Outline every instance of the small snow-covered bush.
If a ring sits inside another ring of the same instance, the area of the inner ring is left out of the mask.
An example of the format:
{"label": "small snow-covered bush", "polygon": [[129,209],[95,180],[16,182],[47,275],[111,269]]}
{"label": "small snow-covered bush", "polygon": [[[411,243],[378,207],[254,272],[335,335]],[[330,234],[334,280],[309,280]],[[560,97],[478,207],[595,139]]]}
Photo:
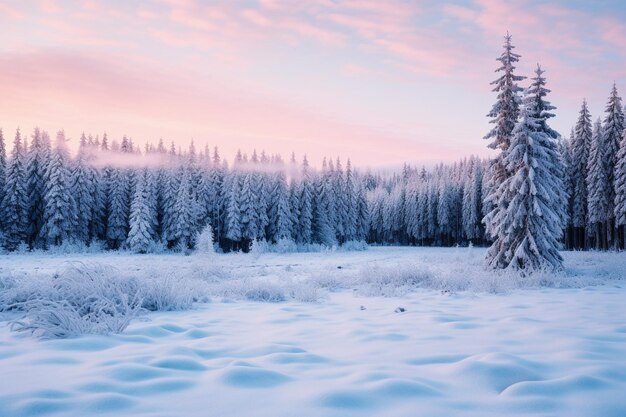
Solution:
{"label": "small snow-covered bush", "polygon": [[150,240],[147,246],[146,253],[153,254],[163,254],[168,252],[167,243],[162,241],[152,240]]}
{"label": "small snow-covered bush", "polygon": [[183,277],[177,276],[160,276],[162,277],[147,278],[141,281],[138,293],[140,294],[142,301],[141,306],[145,309],[151,311],[170,311],[190,309],[195,301],[200,301],[207,302],[209,299],[202,287],[201,281],[193,281]]}
{"label": "small snow-covered bush", "polygon": [[214,242],[214,238],[212,229],[211,225],[206,225],[202,230],[197,236],[195,240],[195,244],[196,254],[200,254],[207,255],[215,253]]}
{"label": "small snow-covered bush", "polygon": [[18,331],[29,331],[38,336],[51,338],[72,336],[86,333],[105,334],[122,332],[141,309],[141,301],[136,282],[120,278],[102,267],[73,264],[55,276],[38,292],[34,292],[25,300],[13,304],[16,308],[25,312],[24,317],[13,322],[12,329]]}
{"label": "small snow-covered bush", "polygon": [[39,295],[47,292],[50,285],[49,279],[43,279],[43,277],[36,275],[25,277],[19,277],[5,274],[0,277],[0,311],[20,310],[21,303],[33,298],[37,298]]}
{"label": "small snow-covered bush", "polygon": [[23,254],[29,253],[30,249],[27,243],[21,242],[17,247],[16,249],[16,253]]}
{"label": "small snow-covered bush", "polygon": [[49,338],[66,337],[88,333],[97,334],[119,333],[124,330],[136,316],[147,310],[156,311],[182,310],[191,308],[194,302],[205,302],[209,301],[207,281],[200,279],[196,279],[173,273],[148,274],[145,270],[131,274],[122,274],[113,268],[95,264],[73,263],[52,276],[35,275],[22,277],[0,276],[0,311],[12,310],[24,313],[23,317],[13,322],[12,329],[18,331],[29,331],[38,336]]}
{"label": "small snow-covered bush", "polygon": [[290,297],[296,301],[310,303],[317,302],[321,297],[319,289],[316,286],[309,282],[297,282],[291,284],[288,288],[288,292]]}
{"label": "small snow-covered bush", "polygon": [[89,244],[88,248],[88,252],[91,253],[101,253],[105,251],[107,247],[107,243],[101,240],[94,240]]}
{"label": "small snow-covered bush", "polygon": [[266,253],[271,252],[271,246],[266,240],[262,239],[263,240],[256,240],[252,241],[250,249],[250,254],[257,255],[263,254]]}
{"label": "small snow-covered bush", "polygon": [[289,279],[285,280],[255,279],[244,278],[244,279],[229,280],[212,283],[210,286],[209,293],[229,300],[245,300],[259,302],[269,302],[273,303],[282,302],[288,300],[294,300],[302,302],[315,302],[321,298],[320,289],[314,283],[307,281],[296,281]]}
{"label": "small snow-covered bush", "polygon": [[6,244],[6,238],[4,233],[0,230],[0,254],[3,254],[7,252],[6,248],[5,250]]}
{"label": "small snow-covered bush", "polygon": [[276,285],[269,284],[265,283],[264,285],[254,285],[249,288],[245,291],[245,298],[251,301],[264,302],[281,302],[285,301],[286,297],[283,289]]}
{"label": "small snow-covered bush", "polygon": [[345,286],[350,283],[345,280],[341,280],[335,275],[331,273],[320,274],[311,276],[308,281],[310,284],[317,288],[321,288],[333,292],[345,287]]}
{"label": "small snow-covered bush", "polygon": [[298,247],[296,243],[291,239],[285,238],[280,238],[273,246],[273,252],[284,254],[285,253],[294,253],[298,251]]}
{"label": "small snow-covered bush", "polygon": [[420,265],[408,265],[394,268],[386,268],[372,267],[363,269],[359,275],[356,283],[358,287],[359,294],[370,296],[383,296],[387,297],[404,295],[421,287],[428,287],[433,280],[434,276],[433,272],[427,267]]}
{"label": "small snow-covered bush", "polygon": [[47,251],[52,254],[65,254],[80,253],[84,253],[88,252],[88,248],[86,244],[80,241],[71,239],[72,240],[67,240],[63,241],[60,245],[54,245],[49,247]]}
{"label": "small snow-covered bush", "polygon": [[367,242],[366,242],[362,240],[351,240],[346,242],[341,245],[341,249],[345,251],[363,251],[368,250],[369,246],[368,246]]}
{"label": "small snow-covered bush", "polygon": [[298,245],[298,252],[312,253],[319,252],[327,251],[331,250],[327,246],[319,244],[311,243],[313,244],[304,244]]}

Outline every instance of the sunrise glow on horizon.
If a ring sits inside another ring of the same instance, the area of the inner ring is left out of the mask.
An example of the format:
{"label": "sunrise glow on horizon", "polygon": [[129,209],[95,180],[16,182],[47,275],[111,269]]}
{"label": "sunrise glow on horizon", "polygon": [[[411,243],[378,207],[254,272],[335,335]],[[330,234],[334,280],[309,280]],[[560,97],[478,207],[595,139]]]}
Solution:
{"label": "sunrise glow on horizon", "polygon": [[626,95],[626,7],[619,1],[587,2],[580,1],[468,0],[449,2],[424,1],[314,0],[305,2],[281,0],[233,1],[171,0],[137,2],[115,1],[10,1],[0,3],[0,86],[0,125],[9,144],[16,128],[29,135],[36,126],[52,133],[62,128],[75,146],[82,131],[118,139],[127,134],[139,145],[164,139],[185,147],[193,140],[197,148],[217,146],[228,160],[238,151],[306,155],[317,166],[324,156],[350,158],[355,165],[375,167],[457,160],[468,155],[490,156],[483,137],[490,127],[486,116],[496,96],[490,89],[505,33],[509,30],[521,59],[516,73],[528,76],[539,62],[544,68],[557,116],[550,124],[564,136],[574,124],[583,98],[587,99],[594,119],[601,115],[613,82]]}

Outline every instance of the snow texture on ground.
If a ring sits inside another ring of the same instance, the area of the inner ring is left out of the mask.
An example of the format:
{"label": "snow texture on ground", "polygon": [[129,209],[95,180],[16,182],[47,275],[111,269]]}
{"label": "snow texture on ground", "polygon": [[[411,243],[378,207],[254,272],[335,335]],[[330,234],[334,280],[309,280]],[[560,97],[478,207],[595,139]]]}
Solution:
{"label": "snow texture on ground", "polygon": [[[202,283],[212,302],[195,304],[192,310],[148,313],[132,321],[123,333],[115,335],[87,335],[62,339],[40,339],[23,332],[11,332],[9,321],[19,313],[2,313],[0,324],[0,416],[82,416],[99,415],[168,416],[518,416],[582,416],[621,417],[626,415],[626,254],[566,253],[567,274],[560,277],[544,277],[527,285],[509,277],[501,284],[480,269],[481,249],[376,248],[358,253],[335,252],[312,254],[215,255],[210,259],[177,256],[83,255],[66,256],[14,255],[1,258],[0,276],[10,274],[12,280],[42,279],[63,268],[68,260],[103,265],[142,279],[156,279],[162,275],[182,277]],[[269,303],[250,295],[249,288],[256,288],[254,295],[272,288],[285,301]]]}

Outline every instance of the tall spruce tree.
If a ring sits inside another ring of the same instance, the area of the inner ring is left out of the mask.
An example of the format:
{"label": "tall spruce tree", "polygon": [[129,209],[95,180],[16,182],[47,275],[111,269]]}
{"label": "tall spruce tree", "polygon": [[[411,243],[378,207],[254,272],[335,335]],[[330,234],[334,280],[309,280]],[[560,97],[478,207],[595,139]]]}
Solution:
{"label": "tall spruce tree", "polygon": [[195,222],[197,218],[194,208],[194,199],[191,180],[191,171],[184,168],[182,177],[179,186],[174,210],[175,214],[174,222],[175,228],[175,238],[181,250],[186,251],[192,248],[193,244],[193,239],[196,233],[197,229]]}
{"label": "tall spruce tree", "polygon": [[43,248],[45,245],[41,238],[41,230],[43,226],[44,212],[45,205],[44,196],[46,185],[46,170],[50,157],[50,142],[47,133],[37,128],[33,132],[30,148],[27,153],[26,164],[26,174],[28,201],[28,219],[27,242],[31,248]]}
{"label": "tall spruce tree", "polygon": [[[497,100],[487,116],[491,118],[491,123],[496,125],[486,134],[485,139],[490,139],[489,148],[500,150],[500,154],[494,160],[490,168],[487,200],[489,205],[493,205],[500,200],[501,184],[509,177],[504,160],[509,147],[514,127],[518,118],[520,104],[521,100],[519,94],[523,90],[516,83],[526,78],[514,74],[515,63],[519,61],[520,55],[513,52],[512,38],[508,31],[505,37],[504,50],[498,60],[501,64],[495,71],[503,74],[491,83],[494,87],[492,91],[497,93]],[[495,225],[486,218],[485,223],[486,231],[490,236],[495,237]]]}
{"label": "tall spruce tree", "polygon": [[131,205],[131,211],[129,220],[130,228],[128,236],[128,246],[133,252],[140,253],[147,253],[153,240],[154,233],[153,226],[153,213],[148,201],[149,195],[148,194],[149,181],[148,172],[145,171],[138,177]]}
{"label": "tall spruce tree", "polygon": [[246,244],[258,238],[260,234],[258,227],[258,212],[256,207],[257,199],[255,198],[254,185],[254,173],[249,171],[242,174],[243,179],[241,187],[241,193],[239,197],[239,203],[241,231],[241,238],[245,241]]}
{"label": "tall spruce tree", "polygon": [[617,156],[617,160],[615,168],[615,192],[614,211],[615,221],[618,228],[618,238],[621,243],[621,248],[626,250],[626,130],[622,133],[622,138]]}
{"label": "tall spruce tree", "polygon": [[605,111],[606,115],[603,124],[603,138],[605,149],[605,170],[607,174],[607,198],[608,204],[607,235],[607,239],[609,247],[614,247],[617,243],[614,231],[616,224],[614,214],[614,209],[616,194],[616,185],[615,181],[616,165],[621,141],[625,127],[624,114],[621,102],[621,98],[618,93],[614,82]]}
{"label": "tall spruce tree", "polygon": [[[550,144],[555,146],[555,151],[550,154],[554,159],[549,163],[554,177],[560,178],[563,183],[567,175],[567,164],[564,155],[560,153],[560,149],[558,143],[560,139],[560,135],[548,125],[548,120],[556,115],[551,111],[557,109],[546,98],[551,91],[545,87],[546,83],[546,79],[543,75],[545,72],[538,63],[535,72],[535,76],[531,78],[531,84],[528,92],[533,98],[533,116],[537,122],[537,126],[534,131],[545,133],[551,140]],[[553,190],[556,200],[553,207],[559,218],[562,220],[563,232],[567,224],[568,210],[567,212],[568,200],[568,195],[565,186],[560,188]]]}
{"label": "tall spruce tree", "polygon": [[24,151],[22,143],[21,133],[18,128],[15,137],[11,157],[8,161],[7,165],[3,199],[0,205],[2,211],[0,217],[4,226],[4,245],[6,249],[10,251],[15,250],[25,241],[28,222],[28,199],[26,187],[26,183],[24,163]]}
{"label": "tall spruce tree", "polygon": [[239,249],[239,243],[242,238],[240,198],[241,192],[241,181],[239,173],[234,170],[227,178],[224,183],[227,191],[226,217],[225,226],[226,228],[225,237],[233,243],[235,249]]}
{"label": "tall spruce tree", "polygon": [[109,201],[107,229],[106,236],[110,247],[114,249],[120,249],[127,240],[129,225],[130,203],[130,196],[131,190],[130,179],[126,170],[121,168],[113,168],[111,172],[109,187]]}
{"label": "tall spruce tree", "polygon": [[72,192],[69,154],[66,143],[65,133],[61,131],[57,133],[55,146],[46,170],[46,185],[44,199],[45,203],[44,214],[44,223],[42,229],[42,233],[48,246],[58,246],[75,237],[74,233],[76,229],[77,219],[76,203]]}
{"label": "tall spruce tree", "polygon": [[90,232],[93,228],[91,223],[94,218],[94,208],[95,204],[94,197],[94,173],[87,160],[88,156],[88,148],[87,139],[84,132],[80,139],[79,149],[71,170],[70,177],[70,189],[74,200],[77,216],[76,227],[73,235],[81,242],[88,243],[92,237]]}
{"label": "tall spruce tree", "polygon": [[[7,162],[6,147],[3,135],[2,129],[0,127],[0,215],[3,215],[3,203],[5,192],[6,178]],[[0,217],[0,249],[3,245],[4,227],[4,223],[2,217]]]}
{"label": "tall spruce tree", "polygon": [[312,236],[313,232],[312,228],[313,218],[313,183],[312,176],[306,155],[305,154],[302,165],[298,199],[299,205],[298,209],[299,215],[297,243],[306,244],[312,243]]}
{"label": "tall spruce tree", "polygon": [[573,176],[572,167],[573,163],[572,156],[572,144],[574,136],[574,130],[572,129],[569,138],[561,138],[558,143],[559,149],[564,161],[565,169],[564,178],[565,192],[568,198],[567,201],[567,215],[566,228],[564,232],[563,240],[566,248],[570,250],[573,246],[572,242],[573,236],[573,226],[572,222],[573,204]]}
{"label": "tall spruce tree", "polygon": [[289,195],[287,187],[286,176],[284,170],[279,170],[274,181],[274,185],[271,191],[269,214],[269,228],[270,232],[268,237],[271,241],[276,242],[282,239],[290,239],[292,231],[292,215],[289,202]]}
{"label": "tall spruce tree", "polygon": [[479,160],[473,159],[471,165],[471,169],[470,174],[465,185],[462,203],[463,215],[463,226],[465,234],[468,240],[473,241],[478,241],[482,239],[482,226],[481,222],[482,216],[481,210],[482,204],[481,189],[483,177],[482,171],[482,167]]}
{"label": "tall spruce tree", "polygon": [[540,121],[533,116],[537,114],[535,95],[527,90],[520,114],[520,118],[514,130],[510,149],[504,160],[507,169],[512,175],[502,184],[500,198],[497,203],[500,208],[495,215],[494,222],[497,226],[497,237],[487,254],[488,265],[495,269],[507,269],[521,270],[526,273],[541,269],[556,270],[562,269],[562,258],[558,250],[558,239],[561,235],[563,219],[559,215],[561,202],[555,192],[563,187],[562,179],[555,174],[554,163],[558,158],[556,143],[547,133],[539,128]]}
{"label": "tall spruce tree", "polygon": [[572,165],[569,170],[572,175],[572,206],[573,246],[576,248],[582,248],[586,247],[586,236],[585,227],[588,223],[587,204],[588,197],[587,180],[587,168],[589,164],[589,156],[592,138],[592,129],[591,116],[588,110],[586,100],[584,100],[580,112],[578,120],[575,127],[574,138],[571,151]]}
{"label": "tall spruce tree", "polygon": [[357,199],[355,185],[354,175],[350,159],[348,158],[346,168],[345,189],[346,215],[344,221],[345,241],[356,240],[357,228],[358,214]]}
{"label": "tall spruce tree", "polygon": [[586,176],[588,194],[587,205],[588,235],[592,237],[596,249],[606,248],[606,223],[608,219],[608,199],[609,195],[607,191],[608,181],[605,160],[605,146],[601,123],[599,117],[594,125]]}

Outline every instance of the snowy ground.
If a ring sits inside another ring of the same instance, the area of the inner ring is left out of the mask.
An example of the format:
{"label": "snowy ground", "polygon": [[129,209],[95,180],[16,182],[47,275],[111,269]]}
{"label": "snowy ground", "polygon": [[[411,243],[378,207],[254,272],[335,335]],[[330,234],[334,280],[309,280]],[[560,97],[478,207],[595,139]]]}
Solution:
{"label": "snowy ground", "polygon": [[218,255],[210,257],[107,255],[13,255],[0,257],[0,273],[18,283],[27,280],[43,285],[54,272],[64,272],[68,262],[97,263],[125,275],[147,279],[174,279],[177,286],[210,296],[210,303],[195,303],[192,310],[148,313],[134,320],[121,335],[92,335],[50,340],[10,331],[9,323],[18,313],[2,313],[0,324],[0,416],[58,415],[63,416],[115,415],[152,416],[487,416],[571,416],[622,417],[626,414],[626,254],[566,253],[567,276],[528,279],[498,278],[481,270],[482,249],[373,248],[367,252],[294,254]]}

